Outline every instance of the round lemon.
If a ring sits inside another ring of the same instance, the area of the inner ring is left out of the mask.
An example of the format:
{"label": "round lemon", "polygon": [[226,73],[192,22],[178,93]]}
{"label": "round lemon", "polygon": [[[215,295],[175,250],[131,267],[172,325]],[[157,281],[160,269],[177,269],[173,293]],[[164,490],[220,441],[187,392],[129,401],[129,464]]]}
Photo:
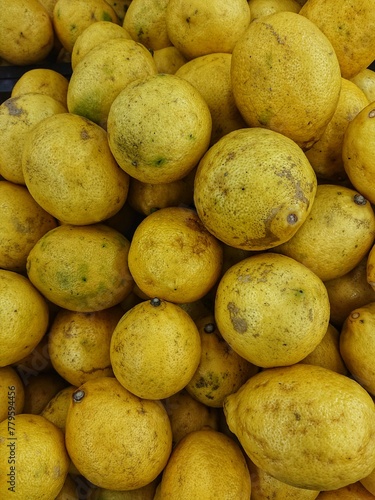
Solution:
{"label": "round lemon", "polygon": [[298,230],[306,219],[311,209],[317,186],[316,175],[302,150],[289,138],[279,133],[259,127],[241,129],[230,132],[212,146],[199,162],[195,178],[194,193],[194,201],[198,215],[205,226],[212,234],[227,245],[248,250],[263,250],[271,248],[291,238]]}
{"label": "round lemon", "polygon": [[215,301],[215,317],[220,333],[234,351],[255,365],[261,367],[270,367],[290,365],[299,362],[316,348],[326,333],[329,321],[329,298],[323,283],[310,269],[292,258],[270,252],[265,252],[249,257],[232,266],[221,279],[218,285]]}
{"label": "round lemon", "polygon": [[182,390],[188,383],[194,374],[199,364],[201,353],[201,342],[199,332],[194,322],[188,314],[176,304],[154,298],[138,304],[125,313],[119,321],[112,334],[110,346],[110,359],[114,375],[123,386],[138,397],[155,400],[164,399]]}
{"label": "round lemon", "polygon": [[109,112],[107,125],[108,139],[111,150],[120,167],[131,176],[143,182],[154,183],[162,183],[171,182],[185,177],[196,165],[208,148],[212,129],[212,119],[208,105],[198,90],[185,80],[170,74],[156,74],[130,83],[123,89],[114,101]]}

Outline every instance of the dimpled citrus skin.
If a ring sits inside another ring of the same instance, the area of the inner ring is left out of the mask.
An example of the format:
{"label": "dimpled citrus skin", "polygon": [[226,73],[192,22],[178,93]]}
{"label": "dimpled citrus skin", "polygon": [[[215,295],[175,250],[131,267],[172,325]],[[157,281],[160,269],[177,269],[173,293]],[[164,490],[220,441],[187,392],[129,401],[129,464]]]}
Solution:
{"label": "dimpled citrus skin", "polygon": [[322,281],[309,269],[292,258],[269,252],[248,257],[229,268],[219,282],[215,299],[215,319],[222,336],[238,354],[257,366],[266,367],[291,365],[298,362],[315,349],[326,333],[329,319],[329,304],[328,295]]}
{"label": "dimpled citrus skin", "polygon": [[224,411],[229,428],[238,438],[246,453],[256,465],[280,480],[297,487],[319,490],[332,490],[355,482],[369,474],[375,467],[375,408],[372,398],[357,382],[345,376],[321,367],[301,364],[286,367],[267,369],[255,375],[246,382],[237,393],[228,396],[224,404]]}
{"label": "dimpled citrus skin", "polygon": [[195,179],[194,192],[194,200],[197,212],[202,222],[212,234],[228,245],[247,250],[262,250],[271,248],[291,238],[301,226],[308,216],[315,196],[317,184],[316,175],[301,149],[290,139],[280,133],[258,127],[234,130],[223,137],[207,151],[199,163]]}
{"label": "dimpled citrus skin", "polygon": [[341,77],[339,64],[331,43],[315,24],[299,14],[291,12],[278,12],[252,23],[235,47],[232,54],[232,85],[236,103],[247,124],[252,127],[261,126],[277,131],[292,139],[303,148],[308,148],[320,137],[335,111],[341,87]]}

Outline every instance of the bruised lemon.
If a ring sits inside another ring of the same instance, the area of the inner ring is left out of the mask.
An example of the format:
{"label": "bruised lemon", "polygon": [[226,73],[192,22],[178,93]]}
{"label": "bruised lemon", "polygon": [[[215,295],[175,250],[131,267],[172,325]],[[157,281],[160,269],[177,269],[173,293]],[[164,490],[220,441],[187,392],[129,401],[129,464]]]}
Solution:
{"label": "bruised lemon", "polygon": [[274,131],[258,127],[235,130],[225,135],[209,149],[198,164],[194,188],[194,202],[199,217],[208,230],[225,244],[245,250],[263,250],[272,248],[291,238],[300,228],[310,212],[317,188],[316,175],[305,155],[295,142],[283,135]]}
{"label": "bruised lemon", "polygon": [[355,482],[369,474],[374,469],[375,459],[375,407],[372,399],[365,389],[355,381],[350,378],[325,368],[303,364],[297,364],[290,366],[263,370],[252,377],[235,393],[227,397],[224,404],[224,410],[229,428],[238,438],[246,453],[255,464],[277,479],[296,487],[317,490],[333,490]]}
{"label": "bruised lemon", "polygon": [[234,351],[255,365],[261,367],[269,367],[289,365],[299,362],[316,348],[325,335],[329,321],[329,304],[328,295],[323,283],[318,276],[305,266],[292,258],[269,252],[250,256],[229,268],[219,282],[215,300],[215,319],[221,334]]}
{"label": "bruised lemon", "polygon": [[35,286],[48,300],[62,308],[74,311],[91,312],[105,309],[118,304],[131,292],[133,285],[133,280],[129,272],[127,261],[130,242],[121,233],[103,224],[95,224],[86,226],[62,225],[48,232],[40,239],[29,253],[27,261],[27,272],[30,280]]}

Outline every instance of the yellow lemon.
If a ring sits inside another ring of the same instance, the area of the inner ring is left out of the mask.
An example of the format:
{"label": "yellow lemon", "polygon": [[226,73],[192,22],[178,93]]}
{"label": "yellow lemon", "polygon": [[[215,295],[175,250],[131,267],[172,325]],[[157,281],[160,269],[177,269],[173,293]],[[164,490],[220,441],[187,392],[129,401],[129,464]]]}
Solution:
{"label": "yellow lemon", "polygon": [[219,414],[217,408],[210,407],[192,397],[186,389],[182,390],[162,400],[168,414],[171,424],[173,439],[173,448],[189,433],[203,428],[208,426],[215,430],[218,430],[219,424]]}
{"label": "yellow lemon", "polygon": [[251,477],[251,500],[267,500],[272,498],[272,500],[314,500],[319,496],[319,491],[312,490],[301,488],[297,488],[281,481],[272,476],[262,469],[258,467],[247,457],[246,458]]}
{"label": "yellow lemon", "polygon": [[299,362],[302,363],[316,365],[323,367],[344,375],[349,375],[349,373],[340,351],[340,331],[331,324],[329,324],[326,333],[321,341],[312,352]]}
{"label": "yellow lemon", "polygon": [[201,94],[205,100],[211,113],[212,121],[211,145],[229,132],[245,127],[246,124],[235,104],[232,88],[231,79],[231,54],[227,53],[215,53],[217,52],[194,58],[183,65],[174,74],[180,77],[191,83]]}
{"label": "yellow lemon", "polygon": [[32,414],[40,414],[49,401],[61,390],[67,386],[67,383],[56,371],[52,370],[47,372],[40,372],[29,378],[25,384],[25,400],[23,413]]}
{"label": "yellow lemon", "polygon": [[340,351],[344,361],[354,379],[359,383],[371,394],[375,397],[375,372],[372,361],[375,351],[375,338],[373,333],[375,322],[375,302],[371,302],[363,306],[355,309],[347,317],[341,329],[340,340]]}
{"label": "yellow lemon", "polygon": [[344,135],[347,127],[351,120],[365,107],[369,104],[368,99],[363,91],[351,81],[343,78],[339,100],[333,116],[319,140],[306,152],[306,155],[318,177],[317,178],[330,180],[333,182],[343,180],[347,178],[343,163],[342,154],[342,150]]}
{"label": "yellow lemon", "polygon": [[374,168],[372,160],[374,152],[374,147],[372,139],[375,128],[375,107],[374,103],[370,103],[359,112],[356,116],[349,124],[346,129],[343,142],[342,155],[345,170],[352,185],[365,197],[373,204],[375,201],[375,190],[372,181],[374,173]]}
{"label": "yellow lemon", "polygon": [[154,183],[170,182],[183,178],[194,168],[209,146],[212,126],[211,115],[207,104],[200,93],[188,82],[174,75],[168,74],[156,74],[151,76],[131,82],[123,89],[114,101],[109,112],[107,126],[109,144],[113,154],[121,168],[131,176],[143,182]]}
{"label": "yellow lemon", "polygon": [[219,498],[225,498],[229,500],[249,500],[251,491],[251,484],[250,475],[243,452],[239,446],[234,440],[222,433],[209,428],[191,432],[184,437],[174,449],[162,474],[160,498],[186,500],[193,498],[211,500]]}
{"label": "yellow lemon", "polygon": [[53,14],[53,24],[56,35],[67,52],[72,53],[74,44],[77,38],[89,25],[99,21],[110,21],[118,24],[119,20],[116,13],[110,4],[103,0],[77,0],[73,3],[69,0],[57,0],[54,7]]}
{"label": "yellow lemon", "polygon": [[325,285],[328,293],[330,304],[330,320],[333,325],[340,329],[348,315],[355,309],[371,302],[375,302],[375,291],[367,280],[367,254],[355,268],[339,278],[325,281]]}
{"label": "yellow lemon", "polygon": [[255,464],[277,479],[296,487],[317,490],[330,490],[339,488],[355,482],[369,474],[373,470],[375,462],[375,407],[372,398],[358,383],[350,378],[328,369],[312,365],[296,364],[291,366],[266,369],[253,376],[235,393],[227,397],[224,404],[224,411],[230,429],[238,438],[246,453]]}
{"label": "yellow lemon", "polygon": [[212,146],[199,162],[195,178],[194,201],[198,215],[209,231],[225,244],[246,250],[263,250],[271,248],[289,239],[296,233],[308,216],[315,196],[317,184],[316,175],[306,157],[297,144],[287,137],[274,131],[258,127],[241,129],[230,132]]}
{"label": "yellow lemon", "polygon": [[172,435],[170,423],[165,409],[161,402],[138,398],[127,390],[113,377],[102,377],[88,381],[77,389],[73,394],[67,417],[65,439],[69,455],[80,473],[92,483],[98,487],[122,490],[129,490],[142,487],[154,480],[163,470],[171,453]]}
{"label": "yellow lemon", "polygon": [[172,45],[167,32],[166,19],[166,11],[169,0],[132,0],[127,10],[123,20],[123,28],[131,35],[132,39],[140,43],[149,49],[156,50]]}
{"label": "yellow lemon", "polygon": [[327,3],[320,0],[308,0],[302,7],[298,14],[306,17],[316,25],[326,36],[331,42],[339,62],[342,76],[349,79],[353,77],[372,63],[375,55],[374,51],[375,35],[375,11],[371,0],[366,0],[359,3],[348,0],[334,0]]}
{"label": "yellow lemon", "polygon": [[344,275],[355,267],[369,252],[374,242],[375,234],[375,215],[371,203],[360,193],[353,189],[333,184],[322,184],[318,185],[311,211],[307,219],[300,229],[291,239],[277,247],[275,251],[294,258],[309,268],[324,281],[333,279]]}
{"label": "yellow lemon", "polygon": [[132,290],[133,280],[129,272],[127,261],[130,243],[121,233],[103,224],[96,224],[87,226],[62,225],[48,232],[40,239],[29,253],[27,261],[27,271],[29,279],[42,294],[50,301],[60,307],[74,311],[87,312],[92,312],[108,308],[120,303]]}
{"label": "yellow lemon", "polygon": [[341,76],[339,64],[331,43],[315,24],[299,14],[284,11],[275,13],[253,22],[237,43],[232,54],[232,87],[237,106],[249,127],[264,127],[281,133],[295,141],[302,148],[307,149],[321,137],[337,106],[341,85]]}
{"label": "yellow lemon", "polygon": [[302,6],[295,0],[249,0],[248,3],[250,8],[251,14],[251,22],[252,22],[261,18],[268,15],[283,11],[288,11],[298,13]]}
{"label": "yellow lemon", "polygon": [[193,320],[183,309],[172,303],[154,298],[138,304],[124,314],[113,331],[110,347],[110,359],[114,375],[123,386],[138,397],[155,400],[166,398],[183,389],[188,383],[194,374],[200,361],[201,347],[199,332]]}
{"label": "yellow lemon", "polygon": [[14,363],[20,360],[29,354],[40,341],[46,332],[48,326],[49,314],[48,305],[44,298],[34,286],[29,279],[22,275],[11,271],[0,269],[0,322],[1,326],[0,343],[0,367],[6,366]]}
{"label": "yellow lemon", "polygon": [[363,486],[372,494],[375,496],[375,468],[369,475],[364,478],[363,477],[360,481]]}
{"label": "yellow lemon", "polygon": [[24,65],[40,63],[49,55],[52,50],[54,42],[54,32],[51,20],[47,11],[39,1],[35,0],[14,0],[10,3],[6,0],[0,0],[0,12],[2,12],[0,19],[0,30],[3,35],[0,41],[0,57],[5,59],[9,63],[13,65]]}
{"label": "yellow lemon", "polygon": [[192,59],[196,57],[214,52],[232,52],[234,46],[250,24],[251,15],[247,0],[232,0],[229,5],[225,0],[210,0],[203,3],[198,0],[169,0],[166,13],[166,23],[168,36],[173,45],[188,59]]}
{"label": "yellow lemon", "polygon": [[22,168],[22,155],[23,149],[28,133],[37,124],[45,118],[60,113],[65,113],[67,110],[65,106],[55,99],[50,96],[37,93],[33,93],[7,98],[0,106],[0,175],[5,179],[17,184],[25,184]]}
{"label": "yellow lemon", "polygon": [[12,420],[15,415],[23,412],[25,396],[25,387],[20,377],[15,369],[11,366],[0,367],[0,422],[6,419]]}
{"label": "yellow lemon", "polygon": [[[68,224],[83,225],[101,222],[118,212],[126,200],[129,184],[129,177],[117,164],[109,148],[106,132],[98,125],[83,117],[70,113],[63,113],[49,117],[35,126],[26,139],[22,156],[22,168],[26,185],[30,193],[37,203],[61,222]],[[69,149],[69,156],[65,153]]]}
{"label": "yellow lemon", "polygon": [[168,46],[154,51],[153,56],[156,66],[158,73],[163,73],[174,74],[177,70],[180,67],[188,61],[186,59],[177,48],[173,46]]}
{"label": "yellow lemon", "polygon": [[232,266],[220,280],[215,298],[215,317],[220,333],[234,351],[255,365],[261,367],[269,367],[290,365],[300,361],[316,348],[325,335],[329,321],[329,304],[328,295],[322,281],[308,268],[292,258],[269,252],[251,256]]}
{"label": "yellow lemon", "polygon": [[50,326],[48,338],[48,349],[53,367],[64,379],[74,386],[78,386],[90,379],[105,376],[113,376],[110,360],[110,344],[113,331],[123,314],[121,306],[115,306],[111,308],[89,313],[71,311],[64,309],[60,309]]}
{"label": "yellow lemon", "polygon": [[168,207],[156,211],[149,215],[137,226],[130,244],[129,255],[129,268],[135,282],[143,293],[151,298],[155,296],[172,302],[183,303],[196,301],[204,297],[214,285],[220,276],[222,263],[222,249],[220,244],[214,236],[206,229],[193,209],[182,207]]}
{"label": "yellow lemon", "polygon": [[59,391],[51,398],[43,409],[40,414],[44,417],[50,421],[59,428],[65,433],[66,421],[67,415],[69,408],[72,395],[78,387],[68,385]]}
{"label": "yellow lemon", "polygon": [[50,500],[56,498],[63,486],[68,472],[69,458],[66,450],[62,431],[42,416],[23,413],[17,416],[10,426],[8,419],[0,422],[0,496],[5,499],[12,498],[19,500],[27,499],[32,500]]}
{"label": "yellow lemon", "polygon": [[194,374],[186,386],[186,390],[197,400],[210,407],[222,407],[225,397],[232,393],[237,391],[250,377],[259,371],[259,368],[255,366],[239,355],[228,344],[223,338],[215,323],[213,314],[196,322],[200,334],[201,342],[201,356],[199,364]]}
{"label": "yellow lemon", "polygon": [[156,73],[157,69],[151,53],[142,45],[131,39],[123,38],[112,38],[93,47],[75,67],[69,82],[67,97],[67,104],[69,112],[83,116],[91,120],[106,129],[107,125],[108,114],[114,100],[118,95],[129,83]]}
{"label": "yellow lemon", "polygon": [[13,86],[11,93],[11,97],[16,97],[28,93],[39,93],[50,96],[62,104],[66,109],[67,105],[67,92],[69,81],[63,74],[55,70],[48,68],[34,68],[23,73]]}
{"label": "yellow lemon", "polygon": [[0,215],[2,223],[0,229],[0,268],[21,272],[26,271],[26,262],[28,254],[37,241],[47,232],[57,226],[56,220],[37,203],[25,186],[19,185],[6,181],[0,181]]}
{"label": "yellow lemon", "polygon": [[375,71],[369,68],[365,68],[356,75],[350,80],[357,85],[365,94],[369,102],[375,101]]}
{"label": "yellow lemon", "polygon": [[71,57],[71,64],[73,71],[79,62],[89,53],[91,49],[111,39],[117,38],[132,39],[131,35],[121,26],[111,21],[98,21],[87,26],[77,38],[73,46]]}
{"label": "yellow lemon", "polygon": [[322,492],[318,495],[317,500],[373,500],[374,496],[362,485],[360,481],[354,483],[335,490],[328,491]]}

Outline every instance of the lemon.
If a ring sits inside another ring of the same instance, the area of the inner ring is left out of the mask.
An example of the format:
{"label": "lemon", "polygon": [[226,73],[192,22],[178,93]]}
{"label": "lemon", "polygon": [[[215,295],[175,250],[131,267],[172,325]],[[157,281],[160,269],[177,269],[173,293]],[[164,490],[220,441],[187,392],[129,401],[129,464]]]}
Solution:
{"label": "lemon", "polygon": [[[29,134],[25,143],[22,156],[22,168],[27,188],[37,203],[61,222],[68,224],[82,225],[100,222],[114,215],[125,203],[129,185],[129,176],[117,165],[109,148],[106,133],[99,125],[83,117],[68,113],[61,113],[37,124]],[[67,148],[71,154],[66,155]]]}
{"label": "lemon", "polygon": [[11,182],[2,180],[0,183],[0,214],[2,222],[0,229],[0,267],[4,269],[20,272],[26,271],[26,262],[28,254],[37,241],[47,232],[57,226],[56,220],[37,203],[24,185],[17,185]]}
{"label": "lemon", "polygon": [[52,23],[47,11],[38,0],[15,0],[10,3],[6,0],[1,0],[0,5],[0,11],[2,14],[0,18],[0,30],[3,34],[0,41],[0,57],[5,59],[10,65],[24,65],[41,63],[51,52],[54,44],[54,32]]}
{"label": "lemon", "polygon": [[249,500],[251,491],[251,481],[245,458],[241,449],[235,441],[221,432],[209,428],[191,432],[182,439],[174,449],[164,470],[162,476],[160,494],[160,498],[185,500],[193,498],[211,500],[219,498],[238,500]]}
{"label": "lemon", "polygon": [[369,68],[365,68],[356,75],[350,80],[357,85],[365,94],[369,102],[375,101],[375,71]]}
{"label": "lemon", "polygon": [[375,459],[375,420],[374,416],[375,408],[372,398],[356,381],[328,369],[317,366],[301,364],[285,367],[265,369],[252,377],[234,394],[228,396],[224,404],[224,411],[230,429],[238,438],[246,453],[255,464],[277,479],[296,487],[320,491],[337,489],[357,481],[367,475],[374,469]]}
{"label": "lemon", "polygon": [[173,447],[175,447],[185,436],[191,432],[199,430],[207,426],[215,430],[219,429],[219,413],[217,408],[210,407],[192,397],[186,389],[182,390],[161,401],[165,407],[169,417],[171,425],[173,438]]}
{"label": "lemon", "polygon": [[51,371],[38,373],[29,379],[25,384],[25,400],[23,413],[32,414],[40,414],[51,399],[61,390],[67,386],[67,383],[56,371],[52,370]]}
{"label": "lemon", "polygon": [[124,314],[113,331],[110,347],[110,359],[114,375],[123,386],[138,397],[155,400],[166,398],[176,393],[184,388],[193,376],[199,364],[201,352],[201,343],[198,329],[189,315],[177,305],[157,298],[139,303]]}
{"label": "lemon", "polygon": [[66,421],[72,395],[76,391],[77,387],[70,385],[68,385],[56,393],[48,402],[43,409],[40,414],[59,428],[65,433]]}
{"label": "lemon", "polygon": [[90,50],[75,67],[69,82],[67,97],[68,112],[88,118],[106,130],[108,114],[114,100],[118,95],[129,83],[156,73],[157,69],[151,54],[144,46],[130,39],[120,37],[110,39],[97,45]]}
{"label": "lemon", "polygon": [[113,331],[123,314],[121,306],[115,306],[108,309],[89,313],[71,311],[64,309],[59,310],[50,327],[48,338],[48,350],[53,367],[66,381],[75,386],[79,386],[90,379],[105,376],[113,376],[110,360],[110,344]]}
{"label": "lemon", "polygon": [[360,193],[354,189],[344,187],[333,184],[319,184],[309,216],[298,232],[288,241],[275,248],[276,251],[293,258],[305,265],[324,281],[334,279],[344,275],[353,269],[369,252],[374,242],[375,234],[375,215],[371,203]]}
{"label": "lemon", "polygon": [[62,308],[82,312],[92,312],[105,309],[118,304],[132,291],[133,281],[128,269],[127,260],[130,243],[121,233],[103,224],[94,224],[86,226],[62,225],[48,232],[40,239],[29,253],[27,261],[27,271],[29,279],[35,286],[48,300]]}
{"label": "lemon", "polygon": [[296,13],[284,11],[269,15],[252,23],[236,44],[232,54],[232,89],[237,106],[249,127],[264,127],[283,134],[296,142],[302,148],[307,149],[320,138],[333,115],[339,98],[341,83],[340,67],[332,45],[327,38],[312,21]]}
{"label": "lemon", "polygon": [[302,6],[295,0],[249,0],[248,4],[250,8],[251,14],[251,20],[252,22],[261,18],[268,15],[283,11],[288,11],[298,13]]}
{"label": "lemon", "polygon": [[56,498],[64,483],[68,472],[69,458],[66,450],[62,431],[42,416],[23,413],[17,416],[10,427],[7,419],[0,422],[0,494],[3,499],[13,498],[21,500],[27,498],[31,500],[50,500]]}
{"label": "lemon", "polygon": [[163,73],[174,74],[177,70],[180,67],[188,61],[186,59],[177,48],[173,46],[168,46],[154,51],[153,56],[156,66],[158,73]]}
{"label": "lemon", "polygon": [[123,21],[123,28],[131,35],[132,39],[140,43],[149,49],[156,50],[164,48],[172,45],[167,32],[166,19],[166,11],[169,0],[132,0],[125,14]]}
{"label": "lemon", "polygon": [[67,92],[69,81],[63,74],[55,70],[48,68],[33,68],[22,74],[15,83],[11,92],[11,97],[17,97],[26,93],[40,93],[44,95],[48,95],[58,101],[66,108],[67,106]]}
{"label": "lemon", "polygon": [[340,352],[347,367],[354,379],[366,389],[370,394],[375,395],[375,372],[372,361],[375,350],[375,338],[373,334],[375,321],[375,302],[371,302],[363,306],[355,309],[347,317],[341,329],[340,340]]}
{"label": "lemon", "polygon": [[97,21],[87,26],[77,38],[74,43],[71,55],[71,65],[73,70],[84,57],[89,53],[91,49],[111,39],[117,38],[132,39],[131,35],[121,26],[111,21],[106,21]]}
{"label": "lemon", "polygon": [[67,110],[65,106],[51,96],[38,93],[30,93],[6,99],[0,106],[0,175],[5,179],[17,184],[25,184],[22,168],[22,155],[23,149],[28,133],[34,126],[45,118],[58,113],[65,113]]}
{"label": "lemon", "polygon": [[196,322],[200,334],[201,342],[201,358],[196,371],[186,386],[186,390],[198,401],[210,407],[222,407],[225,397],[232,393],[237,391],[248,378],[258,372],[259,368],[253,365],[234,351],[222,337],[215,323],[213,314]]}
{"label": "lemon", "polygon": [[244,259],[230,268],[221,279],[218,286],[215,301],[215,317],[220,333],[233,350],[256,366],[263,367],[271,367],[289,365],[299,362],[316,348],[325,335],[329,321],[329,304],[328,295],[322,281],[308,268],[292,258],[270,252],[255,255]]}
{"label": "lemon", "polygon": [[316,175],[303,152],[294,141],[279,133],[258,127],[235,130],[225,135],[209,149],[198,164],[194,188],[194,201],[198,215],[205,226],[212,234],[227,245],[247,250],[263,250],[272,248],[289,239],[296,233],[308,216],[315,196],[317,184]]}
{"label": "lemon", "polygon": [[0,322],[1,326],[0,343],[0,368],[15,363],[32,352],[32,351],[41,340],[47,330],[49,318],[49,312],[47,303],[45,299],[33,285],[29,279],[22,275],[11,271],[0,269]]}
{"label": "lemon", "polygon": [[190,59],[215,52],[224,52],[231,53],[236,43],[250,24],[251,15],[247,0],[232,0],[229,5],[225,0],[210,0],[203,3],[198,0],[169,0],[166,12],[166,23],[168,36],[173,45],[188,59]]}
{"label": "lemon", "polygon": [[194,168],[209,146],[212,126],[211,116],[207,103],[199,92],[188,82],[172,74],[157,74],[130,82],[117,96],[110,108],[107,125],[108,139],[111,150],[120,167],[131,176],[143,182],[154,183],[170,182],[183,178]]}
{"label": "lemon", "polygon": [[359,112],[356,116],[349,124],[346,129],[343,142],[342,153],[344,168],[352,185],[366,198],[373,204],[375,201],[375,191],[373,187],[372,180],[374,173],[374,168],[372,160],[373,154],[373,143],[371,139],[375,125],[375,108],[374,103],[370,103]]}
{"label": "lemon", "polygon": [[154,480],[163,471],[171,452],[172,438],[171,427],[166,411],[161,402],[141,399],[129,392],[113,377],[102,377],[88,381],[77,389],[73,394],[67,417],[65,438],[68,452],[74,464],[83,476],[98,487],[121,490],[130,490],[142,487]]}
{"label": "lemon", "polygon": [[366,0],[359,3],[348,0],[333,0],[328,3],[320,0],[310,0],[300,9],[299,14],[311,20],[326,36],[331,42],[338,59],[342,76],[349,79],[353,77],[372,63],[374,59],[375,25],[375,12],[373,8],[373,4],[371,0]]}
{"label": "lemon", "polygon": [[206,55],[197,57],[187,62],[178,69],[175,74],[191,83],[201,94],[208,105],[212,119],[211,145],[228,133],[247,126],[236,105],[233,94],[231,80],[231,54],[214,52]]}

